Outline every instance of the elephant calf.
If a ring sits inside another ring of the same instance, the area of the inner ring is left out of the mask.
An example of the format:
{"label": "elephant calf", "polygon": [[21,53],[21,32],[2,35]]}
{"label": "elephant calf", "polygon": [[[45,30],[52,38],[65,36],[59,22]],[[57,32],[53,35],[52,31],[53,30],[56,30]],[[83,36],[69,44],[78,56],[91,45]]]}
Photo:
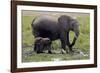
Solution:
{"label": "elephant calf", "polygon": [[37,53],[43,53],[44,50],[48,50],[48,53],[52,53],[51,50],[51,40],[48,38],[36,37],[35,40],[34,47],[34,51]]}

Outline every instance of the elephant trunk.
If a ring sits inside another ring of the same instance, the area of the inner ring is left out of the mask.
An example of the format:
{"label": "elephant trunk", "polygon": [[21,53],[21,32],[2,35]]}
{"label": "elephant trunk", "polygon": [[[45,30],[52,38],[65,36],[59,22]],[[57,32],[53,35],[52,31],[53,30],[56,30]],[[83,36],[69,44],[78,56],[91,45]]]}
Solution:
{"label": "elephant trunk", "polygon": [[75,43],[79,35],[79,30],[74,30],[74,38],[71,44],[70,45],[71,48]]}
{"label": "elephant trunk", "polygon": [[70,27],[71,29],[74,33],[74,37],[72,43],[71,42],[70,47],[74,46],[75,43],[79,35],[79,24],[77,20],[72,18],[70,22]]}

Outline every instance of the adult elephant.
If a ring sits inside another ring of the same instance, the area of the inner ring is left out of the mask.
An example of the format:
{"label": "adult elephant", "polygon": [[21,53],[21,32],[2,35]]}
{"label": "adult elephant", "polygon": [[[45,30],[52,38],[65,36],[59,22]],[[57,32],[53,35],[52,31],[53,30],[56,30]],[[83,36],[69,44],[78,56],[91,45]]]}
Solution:
{"label": "adult elephant", "polygon": [[[64,53],[65,50],[67,54],[68,52],[68,50],[66,50],[66,44],[69,48],[69,51],[72,52],[72,50],[73,52],[72,47],[75,43],[78,37],[79,33],[79,24],[77,20],[69,16],[65,15],[63,15],[59,17],[56,19],[54,18],[56,17],[51,16],[43,15],[45,16],[40,16],[35,18],[32,23],[32,32],[35,37],[39,37],[48,38],[52,41],[59,39],[60,39],[61,43],[61,53]],[[74,36],[72,43],[70,43],[69,38],[69,32],[72,31],[75,33]]]}

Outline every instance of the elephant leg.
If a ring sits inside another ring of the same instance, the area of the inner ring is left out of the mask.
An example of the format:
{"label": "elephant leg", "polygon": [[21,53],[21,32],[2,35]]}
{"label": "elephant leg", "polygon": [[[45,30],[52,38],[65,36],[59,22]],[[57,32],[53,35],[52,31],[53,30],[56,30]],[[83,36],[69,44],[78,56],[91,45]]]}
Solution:
{"label": "elephant leg", "polygon": [[38,55],[40,53],[45,53],[43,52],[43,48],[40,44],[39,50],[37,51]]}
{"label": "elephant leg", "polygon": [[48,54],[52,54],[51,50],[48,50]]}
{"label": "elephant leg", "polygon": [[43,52],[44,46],[44,44],[42,43],[37,46],[39,46],[38,49],[37,53],[39,54],[40,53],[45,53]]}
{"label": "elephant leg", "polygon": [[52,54],[51,50],[51,46],[49,45],[47,46],[48,52],[48,54]]}
{"label": "elephant leg", "polygon": [[66,37],[66,33],[63,31],[62,31],[60,36],[61,46],[61,52],[62,54],[66,52],[67,53],[69,52],[67,51],[66,50],[66,41],[67,41]]}
{"label": "elephant leg", "polygon": [[62,54],[67,53],[69,52],[66,50],[66,42],[65,41],[61,41],[61,52]]}

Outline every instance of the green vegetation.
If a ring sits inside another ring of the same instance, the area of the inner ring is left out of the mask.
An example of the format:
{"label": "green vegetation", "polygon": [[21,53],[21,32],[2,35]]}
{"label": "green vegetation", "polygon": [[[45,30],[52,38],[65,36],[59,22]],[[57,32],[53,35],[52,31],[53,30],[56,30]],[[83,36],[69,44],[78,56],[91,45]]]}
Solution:
{"label": "green vegetation", "polygon": [[61,60],[59,61],[68,60],[81,60],[88,59],[88,56],[83,56],[83,57],[78,54],[76,55],[62,54],[47,54],[43,53],[45,54],[33,54],[29,56],[28,55],[24,57],[23,62],[33,62],[34,60],[34,62],[47,61],[54,61]]}
{"label": "green vegetation", "polygon": [[[89,47],[90,41],[90,26],[89,19],[90,21],[89,16],[88,14],[88,16],[84,15],[79,15],[81,16],[77,16],[77,20],[79,21],[80,25],[80,32],[77,42],[76,40],[76,44],[74,46],[75,50],[77,50],[83,52],[85,54],[87,54],[87,56],[82,56],[78,53],[74,54],[75,55],[66,54],[62,54],[58,53],[54,54],[45,54],[47,53],[40,54],[32,53],[31,55],[27,54],[24,53],[29,52],[33,50],[33,49],[32,47],[28,47],[26,46],[31,46],[34,42],[34,36],[32,34],[31,24],[33,19],[34,19],[34,16],[21,16],[23,17],[22,20],[23,27],[22,28],[22,39],[23,37],[22,42],[23,46],[22,50],[23,48],[22,58],[22,62],[30,62],[37,61],[35,62],[42,61],[53,61],[53,59],[58,58],[61,60],[78,60],[89,59],[89,51],[90,45]],[[54,41],[52,45],[53,47],[52,51],[53,50],[57,50],[56,51],[60,52],[60,41],[58,40],[56,41]],[[70,42],[72,42],[74,36],[73,32],[70,32]]]}

